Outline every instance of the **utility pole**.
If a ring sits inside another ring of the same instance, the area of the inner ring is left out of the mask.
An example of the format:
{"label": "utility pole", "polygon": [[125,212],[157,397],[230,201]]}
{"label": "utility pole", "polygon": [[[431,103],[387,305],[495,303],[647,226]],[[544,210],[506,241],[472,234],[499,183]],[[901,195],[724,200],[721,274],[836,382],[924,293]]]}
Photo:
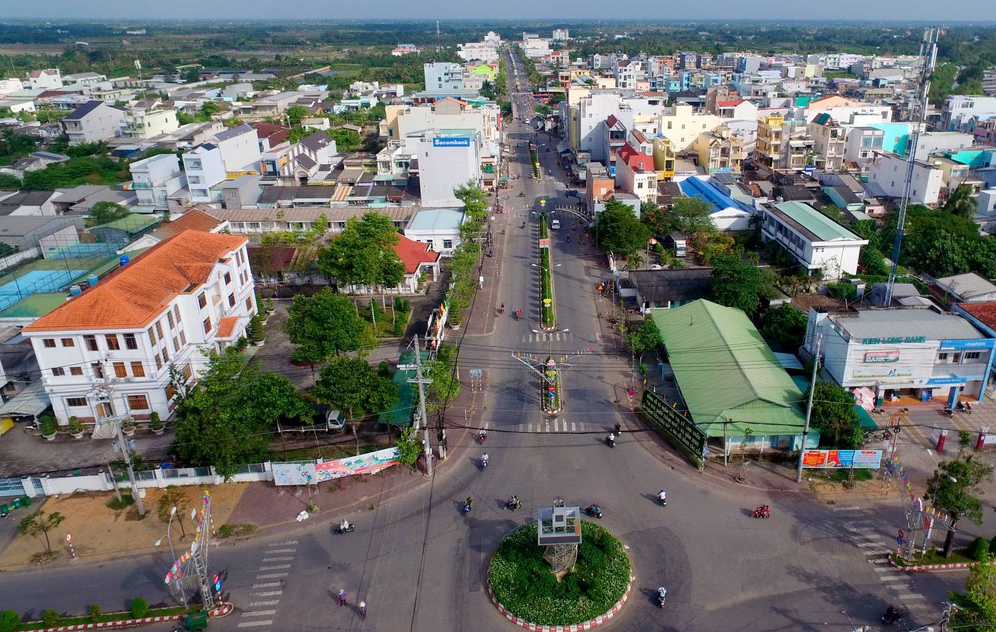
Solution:
{"label": "utility pole", "polygon": [[425,398],[424,385],[433,383],[431,379],[423,378],[422,371],[422,367],[420,354],[421,352],[417,333],[413,338],[413,344],[415,353],[416,373],[416,378],[408,382],[417,384],[419,396],[419,417],[423,425],[427,474],[431,478],[433,473],[432,464],[432,452],[430,442],[429,426],[425,404]]}
{"label": "utility pole", "polygon": [[823,333],[818,333],[817,336],[815,353],[813,361],[813,368],[811,378],[810,390],[808,398],[802,441],[799,458],[797,472],[797,483],[801,483],[803,474],[803,463],[806,446],[806,441],[808,437],[814,397],[816,380],[819,369],[820,358],[820,354],[823,337]]}
{"label": "utility pole", "polygon": [[122,417],[117,417],[112,420],[114,426],[119,448],[125,461],[127,471],[131,487],[133,497],[139,516],[144,516],[146,512],[143,501],[136,483],[131,457],[131,449],[122,431]]}

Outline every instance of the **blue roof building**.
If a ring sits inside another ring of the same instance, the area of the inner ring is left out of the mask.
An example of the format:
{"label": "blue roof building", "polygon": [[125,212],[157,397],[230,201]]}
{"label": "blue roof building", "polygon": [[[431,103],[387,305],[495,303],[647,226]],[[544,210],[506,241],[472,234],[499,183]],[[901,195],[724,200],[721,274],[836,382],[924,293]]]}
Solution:
{"label": "blue roof building", "polygon": [[680,180],[676,180],[683,193],[689,197],[696,197],[710,204],[713,208],[710,214],[710,218],[719,230],[747,230],[750,217],[754,211],[745,207],[707,180],[696,176],[691,176]]}

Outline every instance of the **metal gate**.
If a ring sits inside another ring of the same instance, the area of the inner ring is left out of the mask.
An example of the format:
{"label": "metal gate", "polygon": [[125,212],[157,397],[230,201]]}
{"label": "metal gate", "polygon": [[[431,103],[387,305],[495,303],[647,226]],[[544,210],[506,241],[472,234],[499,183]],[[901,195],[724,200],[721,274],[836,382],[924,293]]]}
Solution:
{"label": "metal gate", "polygon": [[25,491],[22,479],[18,478],[0,478],[0,497],[20,497],[25,495]]}

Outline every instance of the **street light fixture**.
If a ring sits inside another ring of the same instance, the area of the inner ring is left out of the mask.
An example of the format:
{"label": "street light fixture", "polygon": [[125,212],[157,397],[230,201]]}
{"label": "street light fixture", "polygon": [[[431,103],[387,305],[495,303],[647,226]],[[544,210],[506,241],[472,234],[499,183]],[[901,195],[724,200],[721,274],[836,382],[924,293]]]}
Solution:
{"label": "street light fixture", "polygon": [[[177,508],[175,505],[170,508],[170,517],[167,526],[166,533],[155,542],[156,547],[160,547],[164,539],[167,541],[173,562],[173,568],[176,569],[177,564],[177,560],[171,538],[171,524],[173,519],[177,512]],[[181,575],[176,581],[177,586],[183,606],[187,607],[185,592],[182,585],[183,579]]]}

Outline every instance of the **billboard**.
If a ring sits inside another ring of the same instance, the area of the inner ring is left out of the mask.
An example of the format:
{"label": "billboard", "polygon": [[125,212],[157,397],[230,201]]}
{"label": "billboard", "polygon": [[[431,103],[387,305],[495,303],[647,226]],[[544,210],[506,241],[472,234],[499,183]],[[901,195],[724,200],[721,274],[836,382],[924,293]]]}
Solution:
{"label": "billboard", "polygon": [[864,363],[891,363],[898,362],[900,358],[900,350],[883,350],[881,351],[872,351],[864,353]]}
{"label": "billboard", "polygon": [[320,463],[310,462],[276,463],[271,464],[275,485],[279,486],[316,484],[321,482],[358,474],[370,474],[375,473],[398,462],[398,451],[397,447],[393,447],[352,457]]}
{"label": "billboard", "polygon": [[803,468],[820,469],[854,468],[863,469],[877,469],[881,467],[882,450],[838,450],[817,449],[805,451],[803,457]]}
{"label": "billboard", "polygon": [[433,147],[470,147],[470,137],[455,137],[453,138],[433,138]]}

